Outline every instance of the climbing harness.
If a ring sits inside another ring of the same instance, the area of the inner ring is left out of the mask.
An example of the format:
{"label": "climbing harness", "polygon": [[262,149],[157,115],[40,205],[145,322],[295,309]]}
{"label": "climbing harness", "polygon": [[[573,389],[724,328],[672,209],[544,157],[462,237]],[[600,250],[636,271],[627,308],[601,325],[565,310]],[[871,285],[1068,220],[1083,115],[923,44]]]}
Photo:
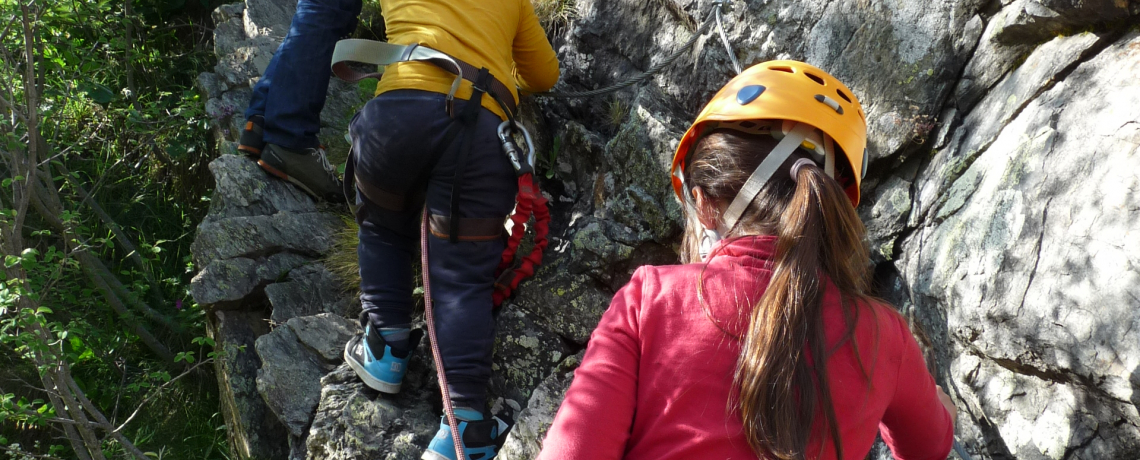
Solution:
{"label": "climbing harness", "polygon": [[[391,64],[414,61],[430,63],[456,76],[451,85],[447,97],[449,114],[453,114],[453,104],[455,95],[464,79],[474,83],[481,69],[440,51],[418,44],[402,45],[363,39],[345,39],[337,42],[333,52],[332,71],[335,76],[353,84],[367,78],[382,78],[384,67]],[[510,89],[498,79],[492,79],[484,89],[508,114],[516,114],[516,105]],[[361,72],[351,67],[350,62],[366,64],[377,67],[377,72]]]}

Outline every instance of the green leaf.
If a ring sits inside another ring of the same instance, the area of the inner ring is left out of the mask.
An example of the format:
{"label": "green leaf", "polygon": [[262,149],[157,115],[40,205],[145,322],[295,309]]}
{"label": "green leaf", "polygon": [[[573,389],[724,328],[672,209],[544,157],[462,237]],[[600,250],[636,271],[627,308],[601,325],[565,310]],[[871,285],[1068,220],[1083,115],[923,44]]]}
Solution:
{"label": "green leaf", "polygon": [[167,155],[174,159],[179,159],[187,155],[190,149],[186,146],[180,143],[172,142],[166,146],[165,151]]}
{"label": "green leaf", "polygon": [[88,98],[101,105],[105,105],[113,101],[115,97],[114,92],[109,88],[103,85],[95,83],[80,83],[79,88]]}

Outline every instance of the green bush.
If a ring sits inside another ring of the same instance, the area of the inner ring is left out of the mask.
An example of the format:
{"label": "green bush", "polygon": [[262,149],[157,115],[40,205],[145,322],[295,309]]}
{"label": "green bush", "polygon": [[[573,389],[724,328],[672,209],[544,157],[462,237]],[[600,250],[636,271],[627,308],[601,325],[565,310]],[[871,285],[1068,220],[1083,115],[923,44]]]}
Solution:
{"label": "green bush", "polygon": [[[35,109],[41,120],[34,137],[17,114],[22,108],[0,104],[0,141],[3,220],[21,220],[24,251],[5,254],[7,268],[21,268],[27,282],[6,276],[0,292],[0,449],[65,458],[76,457],[54,419],[64,410],[47,402],[33,354],[48,348],[65,360],[80,391],[116,426],[140,409],[122,433],[141,450],[163,458],[228,458],[225,435],[212,368],[204,365],[175,381],[192,359],[200,363],[213,349],[203,340],[205,316],[187,294],[193,268],[189,251],[195,228],[209,204],[205,196],[212,185],[206,166],[214,155],[203,103],[193,86],[197,73],[212,66],[212,36],[208,15],[222,0],[59,0],[30,2],[29,32],[34,39],[34,88],[27,82],[21,2],[0,0],[0,65],[0,95],[18,107],[32,91],[41,98]],[[30,206],[22,216],[12,207],[24,177],[13,177],[10,158],[36,146],[43,154],[41,166],[60,208]],[[93,265],[105,268],[104,279],[128,313],[116,310],[90,272]],[[108,457],[123,455],[124,446],[107,438],[101,448]],[[31,312],[19,307],[22,297],[42,306]],[[45,344],[31,332],[39,326],[51,339]],[[140,334],[152,335],[163,355]],[[44,145],[29,144],[41,136]]]}

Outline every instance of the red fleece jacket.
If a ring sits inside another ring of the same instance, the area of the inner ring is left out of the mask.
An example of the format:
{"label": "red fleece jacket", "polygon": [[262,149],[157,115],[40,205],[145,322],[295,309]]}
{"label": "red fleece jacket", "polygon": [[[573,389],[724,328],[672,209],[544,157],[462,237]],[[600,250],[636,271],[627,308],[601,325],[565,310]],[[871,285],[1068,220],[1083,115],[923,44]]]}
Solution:
{"label": "red fleece jacket", "polygon": [[[735,368],[742,343],[719,328],[738,336],[747,326],[751,311],[769,284],[775,239],[771,237],[748,237],[720,243],[706,267],[702,264],[639,268],[625,287],[618,292],[591,338],[588,349],[544,442],[539,460],[592,459],[752,459],[757,457],[748,446],[738,411],[728,412]],[[872,379],[869,386],[856,363],[856,349],[847,343],[828,360],[828,373],[845,459],[863,459],[879,431],[898,460],[946,459],[952,445],[953,429],[949,415],[938,400],[934,382],[904,319],[889,306],[874,304],[860,308],[855,333],[859,356]],[[837,289],[829,282],[822,302],[827,347],[832,347],[845,330]],[[836,458],[829,436],[819,458]],[[698,303],[697,288],[702,277],[707,308]],[[809,454],[820,450],[818,439],[808,449]]]}

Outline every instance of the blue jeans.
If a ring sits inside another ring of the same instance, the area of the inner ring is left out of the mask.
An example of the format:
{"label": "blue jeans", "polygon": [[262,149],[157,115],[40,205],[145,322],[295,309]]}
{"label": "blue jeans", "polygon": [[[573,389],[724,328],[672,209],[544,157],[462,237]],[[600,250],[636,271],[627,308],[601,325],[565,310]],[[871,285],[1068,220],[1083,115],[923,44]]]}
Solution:
{"label": "blue jeans", "polygon": [[[443,94],[413,90],[386,92],[367,103],[350,124],[357,176],[388,192],[409,197],[403,210],[395,211],[372,204],[358,191],[357,202],[361,206],[358,254],[361,275],[362,307],[373,328],[398,327],[410,325],[413,306],[413,260],[420,246],[420,218],[425,202],[430,214],[449,217],[455,164],[466,133],[460,132],[448,146],[442,146],[441,138],[453,119],[447,116]],[[458,404],[482,409],[490,375],[495,323],[492,314],[492,295],[495,271],[505,246],[505,239],[453,242],[429,234],[430,275],[438,341],[452,399]],[[502,151],[496,133],[500,117],[481,107],[463,174],[459,213],[463,218],[505,218],[514,207],[517,190],[517,174]],[[467,101],[456,101],[456,114],[461,113]]]}
{"label": "blue jeans", "polygon": [[352,33],[356,26],[356,19],[362,8],[362,0],[299,0],[288,34],[274,55],[262,77],[254,87],[250,103],[245,113],[247,119],[255,115],[263,115],[265,119],[263,139],[267,142],[291,149],[315,148],[320,145],[317,135],[320,130],[320,114],[324,106],[331,72],[331,59],[336,42]]}

